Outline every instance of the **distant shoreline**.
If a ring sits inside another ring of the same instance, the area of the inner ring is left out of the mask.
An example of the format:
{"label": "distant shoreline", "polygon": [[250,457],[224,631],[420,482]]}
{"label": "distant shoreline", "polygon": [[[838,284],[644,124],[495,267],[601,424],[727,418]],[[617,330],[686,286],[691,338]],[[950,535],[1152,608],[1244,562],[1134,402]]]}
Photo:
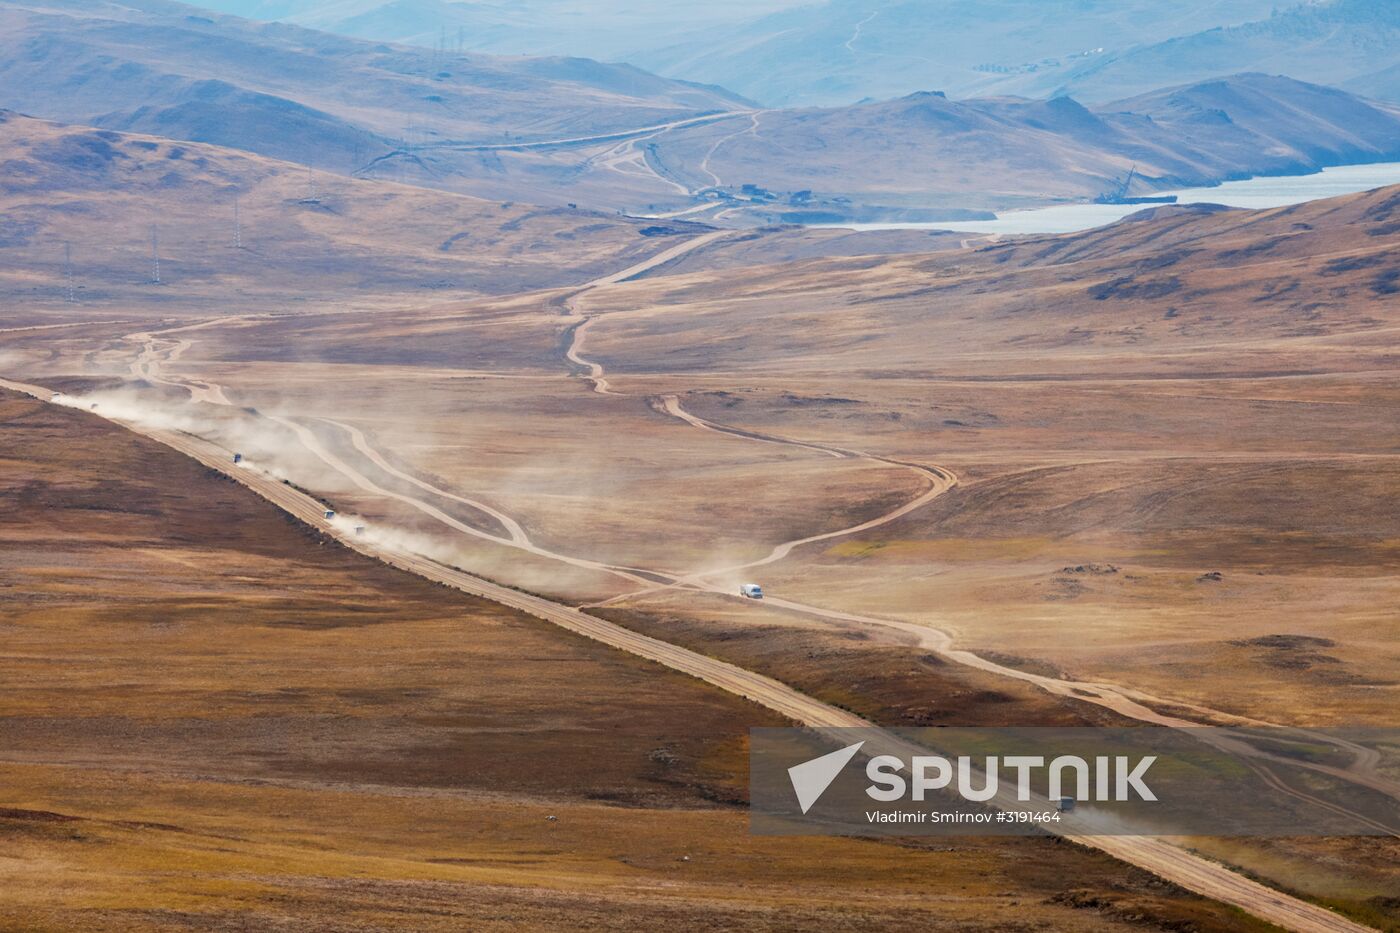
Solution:
{"label": "distant shoreline", "polygon": [[[1400,182],[1400,161],[1335,166],[1300,175],[1260,175],[1244,179],[1225,181],[1212,186],[1155,192],[1160,195],[1175,195],[1180,206],[1203,203],[1254,209],[1270,208],[1359,192]],[[850,222],[809,225],[820,228],[835,228],[859,231],[902,229],[947,231],[1006,235],[1071,233],[1107,225],[1146,208],[1142,205],[1109,205],[1085,202],[1003,212],[993,220],[935,222]]]}

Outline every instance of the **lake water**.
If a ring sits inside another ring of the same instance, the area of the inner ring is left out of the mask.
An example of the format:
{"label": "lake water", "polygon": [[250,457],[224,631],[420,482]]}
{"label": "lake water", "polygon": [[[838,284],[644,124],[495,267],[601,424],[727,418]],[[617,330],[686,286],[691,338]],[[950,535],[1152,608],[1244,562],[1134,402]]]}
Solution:
{"label": "lake water", "polygon": [[[1180,204],[1209,203],[1256,209],[1276,207],[1363,191],[1400,183],[1400,162],[1333,167],[1307,176],[1261,177],[1223,183],[1217,187],[1194,188],[1152,193],[1177,195]],[[1105,225],[1154,205],[1120,205],[1075,204],[1003,213],[996,220],[924,223],[870,223],[830,225],[854,230],[922,229],[994,234],[1034,234],[1075,232]]]}

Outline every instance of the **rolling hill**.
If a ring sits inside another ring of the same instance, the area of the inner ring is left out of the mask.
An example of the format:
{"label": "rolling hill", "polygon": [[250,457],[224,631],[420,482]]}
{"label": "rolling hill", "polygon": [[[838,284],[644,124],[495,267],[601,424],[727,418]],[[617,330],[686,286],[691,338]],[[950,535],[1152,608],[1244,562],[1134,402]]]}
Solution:
{"label": "rolling hill", "polygon": [[[776,598],[751,608],[724,594],[645,588],[600,610],[609,619],[786,681],[885,722],[1062,722],[1087,710],[1084,694],[1054,698],[1008,678],[960,680],[946,658],[905,637],[930,626],[1014,669],[1150,691],[1155,709],[1193,705],[1298,725],[1385,722],[1393,715],[1397,518],[1380,508],[1396,491],[1394,422],[1398,190],[1261,212],[1158,207],[1108,229],[919,256],[816,260],[735,271],[732,267],[603,285],[565,301],[554,291],[387,311],[223,319],[166,341],[164,377],[192,387],[218,385],[224,405],[168,385],[131,391],[211,418],[198,424],[283,470],[351,515],[430,536],[421,546],[466,569],[580,604],[632,588],[476,538],[389,495],[417,476],[419,495],[450,509],[448,496],[476,497],[511,516],[546,549],[654,571],[742,566]],[[1394,922],[1391,840],[1204,841],[1209,854],[1371,921]],[[124,379],[139,346],[132,324],[3,336],[27,362],[9,371],[41,385]],[[896,512],[920,488],[899,464],[934,465],[956,473],[958,485],[912,512]],[[307,427],[338,460],[261,425],[273,413]],[[607,374],[608,395],[572,377],[568,345]],[[854,530],[755,565],[782,543],[843,528]],[[866,615],[860,626],[790,609],[793,602]],[[871,619],[908,621],[898,633]],[[684,410],[714,429],[666,414]],[[366,485],[335,463],[355,463]],[[1317,862],[1346,867],[1306,873]]]}
{"label": "rolling hill", "polygon": [[[722,84],[770,106],[837,106],[868,98],[889,98],[923,90],[943,90],[958,97],[1013,93],[1047,97],[1055,91],[1054,78],[1084,65],[1173,37],[1265,19],[1278,4],[1269,0],[1199,0],[1170,4],[1140,0],[994,0],[972,4],[958,0],[772,0],[661,6],[563,0],[527,0],[510,4],[443,0],[200,0],[200,5],[229,13],[302,25],[366,39],[401,41],[432,47],[443,44],[496,53],[573,54],[630,61],[656,72]],[[1155,86],[1207,77],[1166,70]],[[1109,98],[1146,90],[1132,86]]]}
{"label": "rolling hill", "polygon": [[0,106],[55,120],[251,151],[326,171],[436,188],[493,200],[591,208],[667,218],[685,210],[724,223],[977,219],[981,211],[1093,198],[1138,165],[1137,193],[1253,175],[1308,172],[1329,165],[1400,157],[1400,110],[1329,89],[1263,74],[1236,75],[1087,108],[1067,96],[1043,100],[1003,96],[960,100],[929,92],[852,106],[760,111],[728,92],[657,77],[639,69],[578,58],[503,58],[366,42],[279,23],[259,23],[159,0],[96,7],[73,0],[0,0]]}
{"label": "rolling hill", "polygon": [[[0,553],[0,625],[4,629],[5,735],[25,750],[0,764],[0,844],[5,852],[0,927],[8,930],[281,931],[366,930],[423,933],[571,929],[652,932],[660,920],[681,929],[799,928],[895,931],[947,927],[988,930],[1029,923],[1090,933],[1132,933],[1144,924],[1248,933],[1259,928],[1240,914],[1084,848],[1044,839],[967,839],[939,847],[754,835],[744,812],[747,729],[787,720],[704,684],[498,605],[447,590],[350,551],[193,460],[93,415],[0,391]],[[973,690],[950,676],[937,684],[958,696]],[[1080,893],[1089,885],[1104,893],[1086,911]]]}
{"label": "rolling hill", "polygon": [[[831,0],[690,36],[672,47],[640,49],[629,59],[667,74],[717,82],[771,106],[832,106],[937,89],[957,98],[1009,93],[1047,96],[1044,77],[1125,49],[1204,29],[1241,23],[1269,15],[1275,0],[1234,0],[1224,3],[1201,0],[1171,4],[1142,0],[997,0],[969,3],[958,0]],[[1175,73],[1161,72],[1156,86],[1181,82]]]}
{"label": "rolling hill", "polygon": [[96,5],[78,0],[0,0],[0,106],[39,117],[235,147],[347,174],[403,140],[475,139],[491,141],[605,133],[744,106],[744,102],[721,90],[656,77],[633,67],[566,58],[538,59],[455,54],[347,39],[293,26],[256,23],[161,0]]}
{"label": "rolling hill", "polygon": [[[748,368],[768,379],[818,368],[839,385],[838,369],[862,380],[877,371],[969,377],[1010,368],[1027,372],[1076,372],[1089,354],[1130,359],[1162,376],[1200,369],[1245,373],[1290,369],[1315,350],[1314,368],[1339,367],[1342,343],[1355,350],[1355,370],[1368,377],[1393,351],[1400,287],[1400,185],[1263,211],[1173,205],[1148,208],[1112,225],[1076,234],[1019,238],[952,253],[872,259],[821,259],[769,268],[749,277],[706,272],[655,279],[592,301],[599,315],[629,309],[590,334],[590,347],[612,373],[729,373]],[[1246,359],[1229,348],[1256,344],[1261,352]],[[954,358],[942,349],[957,345],[968,349]],[[761,299],[765,314],[755,317],[750,305]],[[890,436],[906,436],[909,428],[901,424]]]}
{"label": "rolling hill", "polygon": [[[583,210],[494,201],[374,179],[353,179],[233,149],[52,122],[0,110],[0,298],[7,310],[5,326],[35,326],[78,319],[144,318],[207,313],[289,313],[330,308],[372,310],[581,284],[640,262],[710,227],[682,219],[654,220]],[[713,261],[729,265],[782,261],[802,256],[924,251],[957,247],[959,236],[906,230],[872,234],[787,228],[747,232],[714,251]],[[161,281],[153,281],[157,254]]]}
{"label": "rolling hill", "polygon": [[1144,92],[1168,82],[1196,81],[1241,70],[1262,69],[1394,101],[1400,101],[1400,6],[1388,0],[1335,0],[1283,8],[1260,20],[1187,34],[1079,62],[1061,72],[1042,75],[1024,85],[1029,92],[1070,93],[1092,102]]}
{"label": "rolling hill", "polygon": [[[286,310],[353,301],[360,307],[474,294],[492,294],[583,282],[660,251],[670,235],[706,229],[695,224],[664,224],[585,211],[512,205],[386,182],[349,179],[235,150],[81,126],[61,125],[0,111],[0,287],[11,324],[38,322],[53,312],[111,317],[113,308],[146,316],[209,310]],[[65,243],[71,248],[75,305],[66,301]],[[160,284],[154,282],[152,236],[159,240]]]}
{"label": "rolling hill", "polygon": [[[290,23],[256,23],[161,0],[0,0],[0,107],[0,145],[0,683],[0,735],[0,930],[871,930],[1262,931],[1270,921],[1325,931],[1400,924],[1400,838],[1309,834],[1159,838],[1170,824],[1069,823],[1054,835],[928,839],[767,836],[744,813],[753,726],[852,724],[1034,728],[1267,723],[1287,729],[1244,765],[1301,806],[1340,815],[1375,791],[1400,800],[1393,755],[1299,730],[1393,725],[1400,678],[1400,464],[1400,257],[1400,185],[1260,212],[1201,204],[1157,206],[1081,234],[1024,237],[807,229],[784,221],[943,217],[1094,196],[1134,166],[1137,192],[1400,157],[1400,106],[1261,70],[1147,88],[1106,66],[1176,34],[1235,36],[1309,10],[1267,14],[1259,0],[831,1],[715,55],[772,57],[772,78],[797,93],[845,94],[877,69],[892,83],[940,69],[999,90],[1084,73],[1091,97],[913,94],[837,106],[763,110],[726,91],[586,58],[489,58],[448,39],[434,18],[460,15],[553,42],[591,2],[625,24],[649,15],[621,0],[211,0]],[[1010,60],[1096,31],[1101,44],[1020,70],[975,58],[993,44]],[[421,49],[312,32],[311,23],[427,44]],[[1315,36],[1324,54],[1342,54],[1347,31],[1338,21]],[[1388,69],[1379,55],[1347,64],[1381,87]],[[1368,8],[1368,0],[1314,3],[1319,19]]]}
{"label": "rolling hill", "polygon": [[1034,98],[1070,94],[1085,102],[1100,103],[1160,88],[1251,70],[1281,73],[1305,81],[1335,85],[1368,96],[1400,101],[1397,7],[1388,0],[1215,0],[1169,4],[1144,0],[994,0],[973,4],[950,0],[790,0],[653,7],[571,0],[530,0],[506,5],[458,0],[200,0],[200,6],[233,14],[294,24],[359,38],[505,54],[550,55],[569,54],[632,62],[660,74],[723,85],[771,107],[835,106],[935,89],[959,98],[1015,94]]}
{"label": "rolling hill", "polygon": [[716,212],[688,215],[763,222],[806,221],[955,220],[972,210],[993,210],[1092,198],[1109,190],[1136,165],[1133,193],[1211,184],[1252,175],[1309,173],[1325,166],[1400,159],[1400,107],[1281,77],[1246,74],[1161,91],[1091,109],[1066,96],[1049,100],[1004,97],[957,101],[932,92],[848,107],[761,111],[703,125],[677,127],[630,143],[584,148],[485,153],[436,148],[411,153],[421,163],[409,166],[420,183],[452,185],[482,194],[507,181],[530,184],[536,198],[571,199],[635,209],[641,204],[708,206]]}
{"label": "rolling hill", "polygon": [[500,55],[583,55],[609,61],[624,59],[635,49],[670,45],[697,31],[723,24],[733,25],[776,10],[802,6],[805,0],[713,0],[704,4],[641,5],[620,0],[517,0],[509,4],[471,0],[198,0],[201,7],[260,20],[275,20],[360,38],[404,42],[430,47],[441,45]]}

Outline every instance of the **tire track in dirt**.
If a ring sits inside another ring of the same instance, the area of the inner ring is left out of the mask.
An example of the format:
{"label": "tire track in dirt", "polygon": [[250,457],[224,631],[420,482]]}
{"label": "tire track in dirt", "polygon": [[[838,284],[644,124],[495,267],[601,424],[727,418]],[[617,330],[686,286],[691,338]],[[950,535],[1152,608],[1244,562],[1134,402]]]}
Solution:
{"label": "tire track in dirt", "polygon": [[[449,493],[393,467],[350,425],[319,418],[347,432],[356,450],[381,469],[424,490],[478,508],[500,521],[510,537],[504,538],[458,520],[426,502],[379,486],[329,451],[308,427],[281,416],[267,416],[292,431],[310,452],[365,491],[405,503],[456,531],[571,565],[618,576],[644,587],[591,606],[599,607],[669,589],[690,589],[735,599],[730,591],[709,582],[713,577],[774,563],[805,544],[842,537],[886,524],[925,505],[957,484],[957,476],[946,468],[918,465],[850,449],[766,435],[703,419],[685,410],[676,395],[668,395],[652,406],[694,427],[742,440],[787,446],[838,458],[855,458],[915,470],[931,482],[924,493],[894,510],[854,526],[779,543],[764,557],[734,566],[686,574],[612,565],[551,551],[534,545],[514,519],[473,499]],[[828,609],[770,596],[767,604],[810,616],[894,631],[912,643],[956,663],[994,675],[1028,682],[1056,696],[1092,703],[1143,723],[1178,728],[1196,727],[1203,723],[1161,713],[1158,708],[1183,708],[1199,714],[1205,722],[1277,728],[1274,724],[1163,698],[1110,683],[1077,681],[1034,674],[994,662],[955,646],[951,635],[932,626]],[[201,381],[202,392],[194,386],[164,377],[159,367],[187,350],[192,341],[158,341],[155,335],[195,330],[242,318],[208,320],[129,336],[144,343],[143,352],[131,370],[161,384],[188,389],[194,400],[230,405],[220,385]],[[1355,760],[1348,770],[1313,764],[1315,769],[1400,798],[1400,785],[1375,774],[1375,751],[1298,729],[1292,733],[1324,741],[1352,752]],[[575,313],[571,300],[591,288],[623,281],[712,241],[726,232],[720,231],[684,242],[628,268],[585,284],[566,298],[566,308]],[[578,363],[596,368],[595,392],[622,396],[608,389],[602,366],[578,357]],[[574,330],[571,351],[579,346],[578,330],[597,319],[586,316]]]}
{"label": "tire track in dirt", "polygon": [[[899,632],[903,639],[958,664],[993,675],[1027,682],[1053,695],[1094,704],[1143,723],[1173,728],[1195,729],[1206,723],[1284,729],[1274,724],[1159,697],[1112,683],[1075,681],[1030,673],[994,662],[965,649],[955,648],[951,634],[932,626],[834,610],[769,596],[765,602],[798,614]],[[783,445],[837,457],[850,457],[915,470],[931,482],[923,494],[898,508],[859,525],[776,544],[764,558],[727,567],[689,574],[665,583],[596,603],[585,608],[600,608],[667,590],[692,589],[734,599],[733,592],[709,582],[712,578],[774,563],[803,545],[867,531],[915,511],[957,485],[957,475],[944,467],[919,465],[841,447],[816,444],[754,432],[707,420],[684,410],[677,395],[665,395],[652,407],[696,428],[752,442]],[[1400,783],[1375,774],[1376,753],[1369,748],[1299,729],[1288,729],[1294,735],[1322,741],[1353,754],[1352,765],[1347,769],[1311,764],[1303,766],[1344,779],[1400,799]],[[1159,708],[1187,709],[1202,715],[1203,722],[1163,714]],[[592,362],[597,372],[592,378],[607,386],[602,366]],[[1284,763],[1282,759],[1259,752],[1260,756]]]}
{"label": "tire track in dirt", "polygon": [[[325,418],[315,419],[346,432],[357,452],[383,471],[428,492],[475,508],[499,522],[507,534],[502,536],[461,521],[429,503],[379,485],[330,450],[310,428],[286,416],[259,412],[259,416],[290,430],[301,445],[319,460],[363,491],[403,503],[457,532],[588,570],[609,574],[642,586],[648,586],[671,576],[576,557],[548,550],[533,543],[521,525],[512,517],[483,502],[449,492],[398,469],[370,445],[363,432],[351,425]],[[190,341],[160,341],[151,334],[130,335],[143,343],[143,351],[131,368],[133,375],[159,384],[186,389],[194,400],[224,406],[232,406],[221,386],[205,380],[196,385],[179,377],[169,377],[162,372],[162,364],[173,360],[190,345]]]}
{"label": "tire track in dirt", "polygon": [[[227,450],[188,434],[115,421],[229,476],[308,525],[353,550],[384,563],[548,621],[574,633],[655,662],[772,709],[813,730],[861,728],[870,731],[870,750],[905,751],[909,743],[850,713],[807,696],[778,681],[634,631],[540,597],[501,586],[419,556],[384,550],[324,522],[324,503],[260,471],[231,469]],[[1092,824],[1078,825],[1071,819],[1065,828],[1056,827],[1050,832],[1151,872],[1197,894],[1225,903],[1297,933],[1363,933],[1368,929],[1333,912],[1238,875],[1225,866],[1189,852],[1159,838],[1140,836],[1108,836],[1091,834]],[[45,388],[0,379],[0,386],[49,401],[55,393]],[[1044,807],[1038,800],[1025,803],[997,798],[998,808]]]}
{"label": "tire track in dirt", "polygon": [[[335,537],[349,547],[406,570],[543,618],[570,630],[679,670],[774,709],[814,729],[876,726],[816,700],[772,679],[640,634],[572,608],[485,581],[423,557],[382,551],[325,526],[319,501],[269,477],[229,473],[227,452],[193,436],[117,422],[159,441],[237,479],[302,520]],[[1301,931],[1358,931],[1367,929],[1330,911],[1266,887],[1158,838],[1134,836],[1098,836],[1059,832],[1066,837],[1143,868],[1195,892],[1238,907],[1289,929]],[[951,660],[992,673],[1031,682],[1062,695],[1132,711],[1143,721],[1163,724],[1200,725],[1164,715],[1138,701],[1162,702],[1151,696],[1110,685],[1059,680],[1003,667],[969,652],[954,649],[949,635],[931,627],[830,610],[781,599],[768,599],[769,604],[818,617],[902,629]],[[624,280],[688,251],[686,243],[642,263],[585,285],[565,300],[569,313],[578,315],[572,300],[591,288]],[[305,426],[280,417],[272,418],[297,433],[310,450],[338,461]],[[682,417],[690,425],[765,443],[784,441],[707,421],[702,425]],[[577,356],[578,331],[594,317],[584,317],[570,341],[578,363],[603,380],[603,367]],[[55,394],[46,389],[0,380],[0,386],[23,391],[47,401]],[[404,501],[426,512],[432,505],[378,487],[362,477],[378,493]],[[926,471],[934,469],[849,451],[840,452]],[[789,441],[790,445],[830,453],[841,449]],[[733,595],[716,587],[687,586],[726,596]],[[480,530],[463,526],[464,533],[495,538]],[[939,472],[951,488],[957,477]],[[903,515],[924,503],[903,506]],[[801,542],[789,542],[783,557]],[[695,239],[708,240],[724,234],[720,232]],[[449,525],[455,520],[437,510]],[[341,461],[349,475],[359,474]]]}
{"label": "tire track in dirt", "polygon": [[403,480],[417,487],[441,497],[468,505],[489,515],[500,523],[509,536],[511,543],[528,546],[532,544],[522,526],[512,517],[479,500],[464,497],[440,488],[393,466],[374,448],[370,445],[361,430],[351,425],[325,418],[319,418],[323,422],[339,428],[347,433],[355,449],[386,473]]}
{"label": "tire track in dirt", "polygon": [[[1246,727],[1277,729],[1299,738],[1318,741],[1353,754],[1352,766],[1344,769],[1313,762],[1303,763],[1233,743],[1229,750],[1330,775],[1400,799],[1400,783],[1375,773],[1379,757],[1376,751],[1354,743],[1302,729],[1294,729],[1201,706],[1174,701],[1107,682],[1078,681],[1031,673],[994,662],[965,649],[957,649],[951,634],[928,625],[822,608],[779,597],[765,596],[765,602],[793,612],[866,627],[881,627],[901,633],[917,646],[956,663],[990,674],[1029,683],[1055,696],[1094,704],[1131,719],[1155,726],[1197,730],[1204,723],[1162,713],[1159,709],[1172,707],[1190,710],[1202,715],[1204,722]],[[924,467],[843,448],[818,446],[822,451],[838,451],[880,463],[900,465],[923,472],[935,482],[922,496],[891,512],[854,527],[780,544],[765,558],[740,565],[689,575],[670,584],[616,597],[596,606],[603,606],[669,589],[688,588],[736,599],[731,591],[708,582],[710,578],[771,563],[784,557],[803,544],[852,534],[882,525],[916,509],[952,488],[958,477],[944,468]],[[731,436],[770,443],[785,443],[785,439],[743,431],[703,419],[684,411],[675,396],[668,396],[668,410],[688,423]],[[793,446],[811,449],[814,445],[791,440]]]}

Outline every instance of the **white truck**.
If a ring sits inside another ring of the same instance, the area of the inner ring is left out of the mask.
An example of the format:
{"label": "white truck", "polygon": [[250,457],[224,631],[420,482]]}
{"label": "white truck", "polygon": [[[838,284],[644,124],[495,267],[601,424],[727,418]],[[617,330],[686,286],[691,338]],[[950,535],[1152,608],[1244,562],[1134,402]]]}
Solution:
{"label": "white truck", "polygon": [[763,594],[762,588],[757,584],[753,583],[745,583],[740,586],[739,591],[741,596],[752,599],[763,599]]}

